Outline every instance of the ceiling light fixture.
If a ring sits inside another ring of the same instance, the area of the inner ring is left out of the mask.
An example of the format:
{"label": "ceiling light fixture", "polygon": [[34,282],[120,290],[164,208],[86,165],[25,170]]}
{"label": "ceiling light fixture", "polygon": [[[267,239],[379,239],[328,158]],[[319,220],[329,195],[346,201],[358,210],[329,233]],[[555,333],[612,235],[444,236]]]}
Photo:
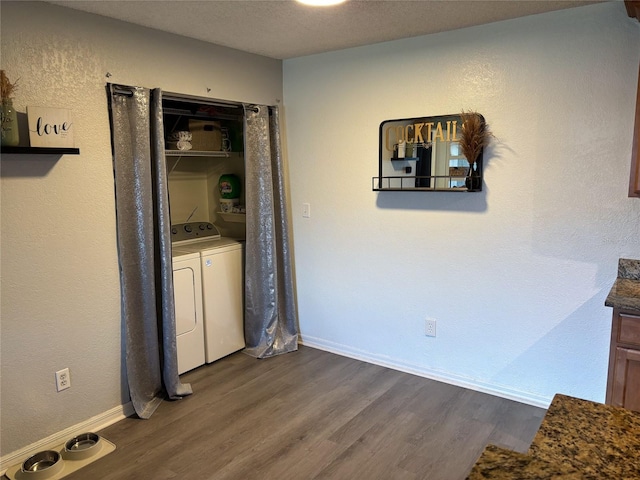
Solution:
{"label": "ceiling light fixture", "polygon": [[348,0],[295,0],[298,2],[306,5],[313,6],[331,6],[346,2]]}

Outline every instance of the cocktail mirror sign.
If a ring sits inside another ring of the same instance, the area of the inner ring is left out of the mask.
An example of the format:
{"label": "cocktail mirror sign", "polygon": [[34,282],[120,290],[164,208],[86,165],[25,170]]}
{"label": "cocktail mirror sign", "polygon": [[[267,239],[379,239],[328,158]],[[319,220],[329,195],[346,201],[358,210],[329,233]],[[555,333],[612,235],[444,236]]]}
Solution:
{"label": "cocktail mirror sign", "polygon": [[71,115],[71,110],[62,108],[40,107],[31,107],[27,106],[27,113],[30,143],[31,147],[51,147],[74,148],[74,130]]}

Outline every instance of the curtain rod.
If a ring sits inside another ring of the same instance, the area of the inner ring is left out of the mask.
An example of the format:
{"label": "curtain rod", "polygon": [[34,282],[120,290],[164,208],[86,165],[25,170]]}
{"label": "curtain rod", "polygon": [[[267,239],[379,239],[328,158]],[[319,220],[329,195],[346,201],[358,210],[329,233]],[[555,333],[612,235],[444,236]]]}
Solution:
{"label": "curtain rod", "polygon": [[113,85],[112,91],[114,94],[126,96],[131,97],[134,95],[134,92],[126,87]]}
{"label": "curtain rod", "polygon": [[[239,105],[225,102],[194,97],[186,95],[182,95],[182,96],[171,93],[165,94],[163,91],[163,98],[166,99],[181,101],[189,100],[194,101],[198,100],[202,103],[209,104],[215,106],[238,108]],[[125,86],[113,85],[112,90],[114,94],[122,95],[130,97],[134,95],[134,92]],[[242,104],[244,109],[253,111],[255,113],[259,113],[259,106],[252,104]]]}
{"label": "curtain rod", "polygon": [[254,111],[252,112],[257,113],[259,112],[259,108],[257,105],[249,104],[243,104],[244,109]]}
{"label": "curtain rod", "polygon": [[230,108],[240,108],[243,104],[236,102],[228,101],[212,98],[189,95],[163,91],[162,95],[164,100],[168,100],[180,102],[194,103],[208,105]]}
{"label": "curtain rod", "polygon": [[260,107],[263,107],[268,109],[269,116],[273,114],[274,109],[277,109],[277,106],[258,105],[252,104],[243,104],[244,109],[254,111],[252,112],[257,113],[260,111]]}

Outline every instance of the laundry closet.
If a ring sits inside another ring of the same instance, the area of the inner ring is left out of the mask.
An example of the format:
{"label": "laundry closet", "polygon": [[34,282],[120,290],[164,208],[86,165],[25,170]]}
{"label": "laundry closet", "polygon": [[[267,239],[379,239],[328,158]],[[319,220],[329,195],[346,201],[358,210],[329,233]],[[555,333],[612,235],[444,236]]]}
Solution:
{"label": "laundry closet", "polygon": [[245,172],[243,130],[244,105],[168,93],[164,93],[162,104],[171,227],[173,275],[178,357],[178,370],[180,374],[204,364],[212,362],[244,348],[244,242],[246,235],[245,221],[246,215],[244,186]]}
{"label": "laundry closet", "polygon": [[[165,136],[165,153],[169,179],[168,183],[171,220],[172,225],[193,222],[211,222],[219,228],[223,236],[245,239],[244,211],[244,155],[243,126],[244,110],[241,104],[218,102],[192,97],[163,93],[163,120]],[[236,175],[241,183],[235,211],[222,212],[220,203],[221,197],[219,187],[219,179],[225,175]],[[192,137],[188,145],[179,145],[185,149],[177,148],[180,141],[176,139],[179,132],[189,132]]]}

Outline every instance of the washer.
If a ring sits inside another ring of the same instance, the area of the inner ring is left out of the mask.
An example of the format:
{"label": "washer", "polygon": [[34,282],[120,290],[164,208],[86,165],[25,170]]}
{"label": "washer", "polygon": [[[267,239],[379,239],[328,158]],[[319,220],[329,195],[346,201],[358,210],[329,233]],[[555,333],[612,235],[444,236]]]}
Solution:
{"label": "washer", "polygon": [[244,284],[244,244],[237,240],[221,237],[213,224],[200,222],[193,224],[183,224],[171,226],[174,249],[199,255],[202,286],[202,301],[204,317],[204,346],[206,363],[210,363],[244,348],[244,304],[243,300]]}
{"label": "washer", "polygon": [[204,323],[202,297],[201,263],[199,254],[177,248],[172,248],[173,278],[176,325],[178,372],[180,374],[205,364]]}

